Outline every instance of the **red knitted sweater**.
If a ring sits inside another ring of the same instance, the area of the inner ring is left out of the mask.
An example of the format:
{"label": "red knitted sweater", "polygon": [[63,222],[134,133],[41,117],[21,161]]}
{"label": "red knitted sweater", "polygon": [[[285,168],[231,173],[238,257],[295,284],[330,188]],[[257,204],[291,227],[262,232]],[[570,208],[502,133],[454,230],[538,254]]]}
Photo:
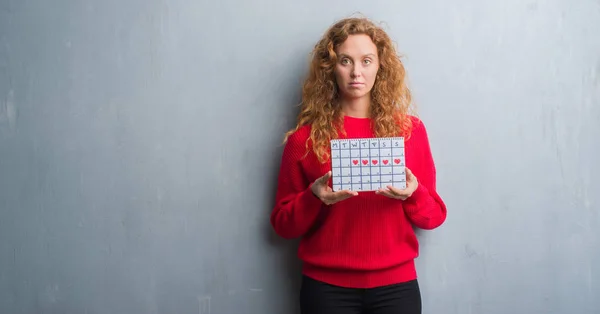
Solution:
{"label": "red knitted sweater", "polygon": [[[301,237],[298,255],[303,262],[303,274],[317,280],[344,287],[367,288],[408,281],[417,278],[414,261],[419,252],[419,245],[412,226],[424,229],[432,229],[441,225],[446,219],[446,206],[436,191],[436,172],[425,127],[419,119],[411,117],[413,122],[412,134],[405,144],[405,166],[411,170],[418,180],[418,188],[406,202],[370,192],[359,192],[359,195],[328,206],[323,203],[311,192],[310,185],[332,168],[330,163],[321,164],[312,151],[306,156],[306,141],[310,133],[310,126],[304,126],[290,136],[284,148],[278,181],[275,206],[270,217],[271,224],[278,235],[288,239]],[[344,116],[345,138],[364,138],[373,137],[370,119]]]}

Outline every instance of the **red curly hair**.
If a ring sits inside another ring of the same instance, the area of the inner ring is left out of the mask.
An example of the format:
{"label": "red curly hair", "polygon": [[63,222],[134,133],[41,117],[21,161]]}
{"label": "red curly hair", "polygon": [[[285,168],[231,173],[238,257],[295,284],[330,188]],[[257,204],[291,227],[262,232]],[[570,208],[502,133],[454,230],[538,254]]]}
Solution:
{"label": "red curly hair", "polygon": [[[338,100],[338,89],[333,71],[337,61],[336,49],[347,39],[349,35],[362,34],[368,35],[377,47],[380,66],[371,94],[370,116],[373,123],[375,137],[398,136],[409,136],[412,125],[409,113],[412,101],[410,89],[407,87],[405,69],[391,39],[383,29],[367,19],[354,17],[340,20],[329,28],[314,48],[308,76],[303,84],[302,93],[302,99],[296,127],[286,133],[284,143],[290,135],[305,125],[311,125],[310,139],[315,154],[322,163],[329,159],[329,139],[338,138],[340,133],[345,134],[343,127],[343,117]],[[307,139],[307,149],[309,144]]]}

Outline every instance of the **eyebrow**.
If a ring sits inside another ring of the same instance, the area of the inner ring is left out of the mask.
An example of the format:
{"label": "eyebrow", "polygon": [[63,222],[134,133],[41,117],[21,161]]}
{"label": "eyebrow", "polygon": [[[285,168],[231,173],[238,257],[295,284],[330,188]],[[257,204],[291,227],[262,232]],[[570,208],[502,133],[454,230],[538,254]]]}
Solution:
{"label": "eyebrow", "polygon": [[[376,57],[376,55],[372,53],[368,53],[368,54],[363,55],[363,57],[367,57],[368,56],[372,57]],[[350,59],[350,56],[344,53],[342,53],[341,52],[340,57],[349,57]]]}

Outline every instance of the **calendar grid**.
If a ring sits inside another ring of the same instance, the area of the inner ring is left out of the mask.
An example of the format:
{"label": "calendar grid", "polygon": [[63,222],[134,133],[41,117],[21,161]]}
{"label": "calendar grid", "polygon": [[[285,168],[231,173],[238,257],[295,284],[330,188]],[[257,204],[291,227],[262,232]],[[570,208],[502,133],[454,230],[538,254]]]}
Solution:
{"label": "calendar grid", "polygon": [[331,140],[331,157],[332,179],[332,187],[334,191],[344,190],[365,191],[373,191],[388,185],[392,185],[402,189],[406,188],[406,183],[404,141],[404,137],[388,137],[381,138],[336,139]]}

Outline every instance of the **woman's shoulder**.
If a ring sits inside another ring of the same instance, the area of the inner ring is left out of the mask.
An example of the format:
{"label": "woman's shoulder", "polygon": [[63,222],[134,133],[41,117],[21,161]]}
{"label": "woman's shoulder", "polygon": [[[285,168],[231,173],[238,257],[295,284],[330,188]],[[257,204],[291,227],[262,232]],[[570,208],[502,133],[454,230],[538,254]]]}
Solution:
{"label": "woman's shoulder", "polygon": [[292,131],[288,134],[287,141],[289,143],[295,144],[300,143],[304,144],[306,141],[310,136],[311,129],[310,125],[303,125]]}
{"label": "woman's shoulder", "polygon": [[418,117],[415,115],[408,115],[409,120],[410,118],[411,124],[411,128],[410,135],[411,137],[415,137],[423,139],[427,139],[427,133],[426,129],[425,124],[422,119]]}
{"label": "woman's shoulder", "polygon": [[294,160],[301,159],[305,155],[307,151],[309,142],[308,141],[310,137],[310,126],[302,126],[294,130],[288,132],[286,137],[285,142],[283,153],[283,158],[287,160]]}
{"label": "woman's shoulder", "polygon": [[411,126],[411,130],[413,131],[417,131],[425,127],[424,123],[422,119],[415,115],[407,115],[408,119],[410,119]]}
{"label": "woman's shoulder", "polygon": [[287,135],[286,142],[286,147],[292,150],[305,149],[308,141],[310,137],[311,129],[310,125],[304,125],[299,127],[295,130],[290,131]]}
{"label": "woman's shoulder", "polygon": [[418,116],[409,114],[409,115],[406,116],[410,119],[413,130],[416,127],[421,127],[419,126],[423,124],[423,122]]}

